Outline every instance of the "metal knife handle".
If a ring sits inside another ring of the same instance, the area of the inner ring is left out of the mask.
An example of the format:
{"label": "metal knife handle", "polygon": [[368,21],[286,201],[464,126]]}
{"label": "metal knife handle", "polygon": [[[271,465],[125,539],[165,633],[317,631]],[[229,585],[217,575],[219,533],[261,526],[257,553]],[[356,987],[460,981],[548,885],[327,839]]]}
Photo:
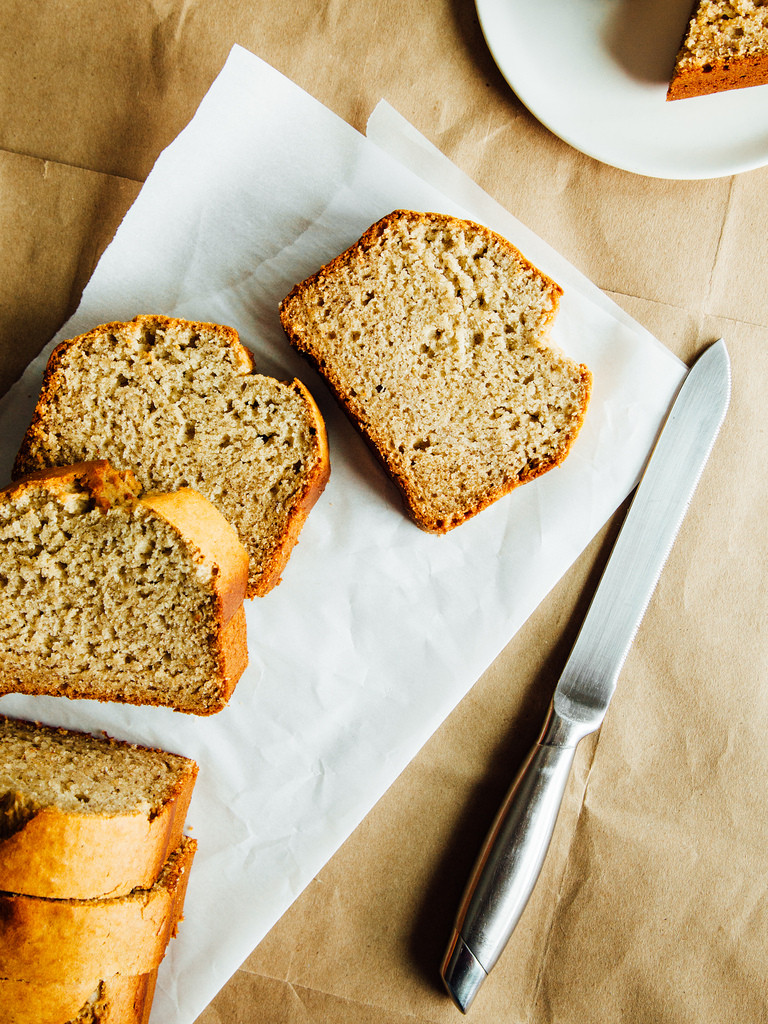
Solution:
{"label": "metal knife handle", "polygon": [[442,977],[456,1005],[465,1013],[485,978],[504,949],[529,899],[542,867],[551,839],[578,743],[592,729],[562,719],[551,706],[542,734],[518,774],[494,822],[472,874],[459,911],[452,940],[442,966]]}

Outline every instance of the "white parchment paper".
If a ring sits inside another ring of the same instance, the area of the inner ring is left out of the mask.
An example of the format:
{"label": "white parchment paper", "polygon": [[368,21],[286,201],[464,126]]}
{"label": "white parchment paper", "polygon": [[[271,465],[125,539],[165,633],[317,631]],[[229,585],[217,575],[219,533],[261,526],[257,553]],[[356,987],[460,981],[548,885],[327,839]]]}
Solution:
{"label": "white parchment paper", "polygon": [[[0,480],[6,482],[53,343],[107,321],[153,312],[231,324],[254,353],[259,371],[285,378],[298,375],[311,388],[328,422],[332,464],[331,482],[309,518],[278,589],[247,606],[250,663],[227,709],[208,720],[157,709],[11,695],[0,699],[0,711],[164,747],[195,758],[201,769],[187,825],[200,844],[190,881],[183,924],[163,963],[151,1021],[166,1024],[190,1024],[380,797],[629,493],[685,370],[681,363],[568,264],[480,190],[384,103],[375,109],[366,139],[256,57],[236,46],[190,124],[162,154],[90,280],[76,314],[0,405]],[[394,490],[316,377],[289,347],[278,322],[278,304],[293,285],[351,244],[373,221],[400,206],[470,216],[501,232],[566,288],[552,340],[594,372],[594,397],[582,432],[566,464],[513,493],[445,537],[427,536],[406,519]]]}

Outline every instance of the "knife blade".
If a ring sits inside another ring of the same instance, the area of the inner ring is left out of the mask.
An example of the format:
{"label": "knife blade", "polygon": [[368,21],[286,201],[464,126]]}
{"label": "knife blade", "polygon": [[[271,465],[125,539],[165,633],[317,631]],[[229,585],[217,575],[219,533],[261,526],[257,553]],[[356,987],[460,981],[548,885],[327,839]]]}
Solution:
{"label": "knife blade", "polygon": [[601,726],[624,663],[680,527],[725,416],[730,399],[730,361],[722,338],[707,348],[687,374],[654,447],[556,689],[539,739],[518,773],[488,835],[467,886],[441,970],[443,982],[458,1008],[465,1013],[506,945],[533,891],[548,849],[578,743]]}

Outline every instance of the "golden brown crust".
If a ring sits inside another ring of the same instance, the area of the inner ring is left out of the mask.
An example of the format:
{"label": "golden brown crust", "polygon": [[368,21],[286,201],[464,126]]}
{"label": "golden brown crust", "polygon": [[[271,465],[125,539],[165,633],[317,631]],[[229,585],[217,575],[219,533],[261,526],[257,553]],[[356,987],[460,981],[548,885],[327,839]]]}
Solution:
{"label": "golden brown crust", "polygon": [[325,422],[313,397],[301,381],[294,379],[290,386],[302,397],[313,418],[313,426],[317,440],[318,450],[318,457],[312,473],[307,476],[303,487],[292,508],[285,531],[278,546],[274,551],[269,564],[256,585],[249,582],[249,597],[265,595],[280,582],[281,575],[298,540],[299,535],[310,512],[322,493],[330,477],[330,467],[329,448]]}
{"label": "golden brown crust", "polygon": [[248,664],[247,641],[247,628],[244,608],[242,604],[220,632],[218,643],[218,661],[221,673],[221,683],[216,702],[208,705],[205,709],[193,710],[197,714],[205,715],[214,714],[226,707],[240,677]]}
{"label": "golden brown crust", "polygon": [[708,95],[725,91],[768,84],[768,21],[762,0],[695,0],[675,60],[675,64],[666,96],[667,101]]}
{"label": "golden brown crust", "polygon": [[225,707],[248,663],[247,644],[247,628],[243,605],[248,581],[248,555],[235,530],[205,498],[190,489],[183,489],[177,493],[158,495],[145,495],[140,502],[156,512],[199,548],[204,560],[213,570],[213,584],[217,599],[219,627],[217,634],[217,661],[221,677],[221,682],[216,702],[198,710],[199,714],[214,714]]}
{"label": "golden brown crust", "polygon": [[64,501],[76,485],[90,493],[96,507],[104,511],[115,504],[133,501],[141,493],[141,488],[133,473],[129,470],[121,471],[113,469],[106,460],[90,462],[33,471],[0,490],[0,500],[16,501],[27,491],[43,489],[60,501]]}
{"label": "golden brown crust", "polygon": [[175,785],[169,798],[154,817],[138,813],[108,816],[70,813],[54,807],[44,808],[27,821],[22,828],[0,841],[0,890],[39,897],[84,899],[117,897],[137,888],[149,888],[156,882],[170,853],[178,847],[183,835],[183,829],[198,771],[197,765],[191,760]]}
{"label": "golden brown crust", "polygon": [[234,528],[208,500],[191,488],[183,488],[176,492],[160,494],[155,493],[142,495],[140,504],[151,509],[178,531],[190,543],[199,550],[204,564],[213,570],[213,585],[221,603],[221,627],[225,625],[245,599],[248,570],[248,555]]}
{"label": "golden brown crust", "polygon": [[676,100],[714,94],[719,92],[768,84],[768,54],[746,57],[734,57],[729,59],[717,60],[701,67],[687,67],[676,70],[668,88],[666,100]]}
{"label": "golden brown crust", "polygon": [[181,918],[189,875],[196,848],[195,840],[185,839],[169,862],[160,882],[148,890],[136,890],[128,896],[101,900],[51,900],[9,893],[0,893],[0,977],[39,983],[50,983],[112,977],[119,974],[131,976],[145,974],[157,968]]}
{"label": "golden brown crust", "polygon": [[157,975],[157,970],[138,976],[117,976],[107,979],[87,979],[83,981],[66,981],[47,984],[39,984],[9,979],[0,979],[0,1004],[3,1024],[60,1024],[77,1020],[80,1013],[91,1004],[95,993],[99,1013],[99,1024],[145,1024],[149,1019]]}

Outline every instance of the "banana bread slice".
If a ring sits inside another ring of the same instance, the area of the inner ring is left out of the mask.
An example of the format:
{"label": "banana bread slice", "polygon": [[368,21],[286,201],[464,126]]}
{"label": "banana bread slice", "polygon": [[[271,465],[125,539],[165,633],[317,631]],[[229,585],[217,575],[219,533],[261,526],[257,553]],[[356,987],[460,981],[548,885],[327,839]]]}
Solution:
{"label": "banana bread slice", "polygon": [[667,92],[667,100],[674,100],[760,85],[768,84],[768,7],[763,0],[700,0],[694,7],[680,48],[676,57],[674,70]]}
{"label": "banana bread slice", "polygon": [[144,489],[170,491],[189,486],[205,496],[236,528],[250,558],[248,597],[264,595],[277,584],[308,514],[327,482],[330,470],[325,424],[314,400],[300,381],[284,383],[255,372],[252,357],[231,327],[144,314],[127,323],[108,323],[60,344],[50,357],[37,407],[16,459],[13,478],[47,467],[107,458],[115,468],[132,470]]}
{"label": "banana bread slice", "polygon": [[156,881],[170,852],[179,845],[198,770],[194,761],[180,755],[102,737],[0,716],[0,890],[50,898],[89,898],[124,895],[135,888],[148,888]]}
{"label": "banana bread slice", "polygon": [[190,870],[196,850],[196,841],[185,837],[168,859],[157,882],[149,889],[136,889],[125,896],[92,900],[48,899],[12,893],[0,893],[0,977],[39,984],[86,981],[94,978],[110,978],[116,975],[137,976],[149,973],[158,967],[181,919]]}
{"label": "banana bread slice", "polygon": [[476,224],[440,214],[398,210],[373,225],[355,245],[293,289],[280,306],[281,321],[291,343],[313,363],[402,492],[409,513],[421,528],[440,533],[452,529],[514,488],[563,462],[581,426],[591,390],[591,372],[543,343],[557,309],[562,290],[502,237]]}
{"label": "banana bread slice", "polygon": [[0,693],[21,692],[167,706],[190,713],[211,714],[225,705],[247,663],[244,605],[248,556],[233,528],[205,498],[188,488],[169,494],[140,494],[140,487],[131,472],[118,472],[102,461],[44,471],[21,480],[0,492]]}
{"label": "banana bread slice", "polygon": [[97,1024],[148,1024],[157,976],[155,970],[139,976],[116,976],[108,979],[36,984],[23,981],[0,979],[0,1005],[3,1009],[2,1024]]}

